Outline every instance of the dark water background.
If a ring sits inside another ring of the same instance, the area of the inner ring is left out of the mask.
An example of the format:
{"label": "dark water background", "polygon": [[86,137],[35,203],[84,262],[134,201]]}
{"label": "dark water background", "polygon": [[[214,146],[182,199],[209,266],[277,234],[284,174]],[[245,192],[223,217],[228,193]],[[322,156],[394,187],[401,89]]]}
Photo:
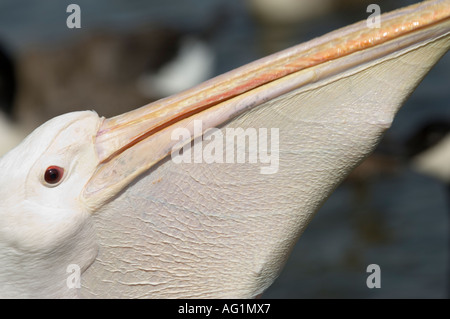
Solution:
{"label": "dark water background", "polygon": [[[449,224],[444,185],[435,179],[421,175],[404,166],[394,174],[379,176],[366,181],[362,186],[345,183],[337,189],[317,214],[300,239],[279,278],[265,294],[264,298],[447,298],[449,289],[449,249],[448,244]],[[215,74],[219,74],[261,57],[269,53],[261,49],[267,45],[262,42],[261,27],[249,13],[244,1],[205,0],[140,0],[136,1],[114,0],[42,1],[0,0],[0,39],[16,54],[20,54],[35,46],[61,46],[74,41],[84,34],[100,29],[112,31],[132,29],[148,23],[186,30],[198,30],[206,27],[214,14],[221,10],[229,15],[227,22],[210,43],[217,55]],[[410,98],[398,115],[388,134],[395,139],[403,139],[418,126],[434,118],[450,118],[450,56],[448,53],[429,74]],[[351,7],[309,21],[294,31],[286,45],[299,43],[347,24],[366,18],[368,14],[363,10]],[[67,5],[73,2],[81,6],[82,28],[77,31],[66,28]],[[366,267],[373,262],[381,267],[381,289],[368,289],[366,285]],[[392,1],[380,8],[400,7],[417,1]]]}

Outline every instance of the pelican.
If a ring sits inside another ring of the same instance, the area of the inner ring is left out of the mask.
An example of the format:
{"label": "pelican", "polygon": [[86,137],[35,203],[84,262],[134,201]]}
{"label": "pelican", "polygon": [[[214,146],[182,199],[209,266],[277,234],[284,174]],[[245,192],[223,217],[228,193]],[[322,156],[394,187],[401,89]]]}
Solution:
{"label": "pelican", "polygon": [[[102,118],[92,111],[80,111],[59,116],[40,126],[19,145],[0,159],[0,297],[90,298],[251,298],[262,294],[278,276],[293,246],[314,214],[345,176],[373,150],[384,132],[389,128],[398,109],[428,71],[450,47],[450,0],[436,0],[421,3],[382,15],[380,28],[371,28],[363,21],[262,59],[217,77],[186,91],[109,119]],[[249,148],[252,135],[259,137],[257,147]],[[245,149],[245,161],[239,161],[238,152]],[[197,161],[198,149],[201,154],[210,156]],[[236,134],[225,140],[231,130]]]}

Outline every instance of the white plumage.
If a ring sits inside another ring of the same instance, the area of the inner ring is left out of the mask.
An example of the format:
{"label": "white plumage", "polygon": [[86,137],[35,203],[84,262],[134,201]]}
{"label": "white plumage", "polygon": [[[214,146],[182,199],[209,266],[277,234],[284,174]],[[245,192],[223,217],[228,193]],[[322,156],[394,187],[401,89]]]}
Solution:
{"label": "white plumage", "polygon": [[[114,118],[105,119],[90,111],[71,113],[53,119],[39,128],[0,160],[0,284],[2,297],[228,297],[249,298],[261,294],[277,277],[293,246],[316,211],[345,176],[372,151],[391,122],[399,108],[425,74],[450,47],[450,0],[427,2],[384,16],[386,32],[392,36],[391,40],[301,68],[302,63],[309,62],[311,55],[324,56],[330,52],[329,43],[338,43],[362,34],[370,40],[375,39],[362,22],[261,60],[206,82],[190,90]],[[185,128],[193,132],[194,120],[202,120],[204,131],[215,126],[223,132],[227,127],[250,128],[279,128],[279,168],[276,174],[260,174],[260,163],[174,163],[169,156],[177,142],[170,138],[174,129]],[[82,274],[80,289],[67,284],[67,268],[72,265],[78,266]],[[402,35],[390,28],[399,21],[409,26],[408,21],[419,21],[420,27]],[[288,66],[299,67],[289,74],[279,75]],[[434,11],[434,15],[422,17],[423,11]],[[351,47],[343,44],[338,52]]]}

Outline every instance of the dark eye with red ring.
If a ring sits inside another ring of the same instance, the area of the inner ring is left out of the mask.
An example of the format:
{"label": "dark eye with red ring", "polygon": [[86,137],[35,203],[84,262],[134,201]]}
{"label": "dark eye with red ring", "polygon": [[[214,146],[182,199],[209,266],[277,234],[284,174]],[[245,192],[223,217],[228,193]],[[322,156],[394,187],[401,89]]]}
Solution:
{"label": "dark eye with red ring", "polygon": [[51,185],[52,185],[56,184],[60,182],[64,174],[64,169],[60,167],[56,166],[51,166],[47,168],[45,172],[44,177],[45,182]]}

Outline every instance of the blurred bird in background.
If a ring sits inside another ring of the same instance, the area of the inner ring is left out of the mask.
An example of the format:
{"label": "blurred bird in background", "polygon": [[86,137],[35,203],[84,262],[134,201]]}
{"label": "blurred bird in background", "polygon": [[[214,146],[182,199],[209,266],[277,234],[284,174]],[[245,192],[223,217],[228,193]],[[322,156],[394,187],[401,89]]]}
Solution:
{"label": "blurred bird in background", "polygon": [[30,46],[18,53],[13,59],[6,51],[2,50],[0,90],[3,114],[0,119],[0,128],[10,133],[2,135],[3,153],[15,145],[36,127],[54,116],[84,108],[98,110],[99,114],[112,116],[187,89],[208,79],[216,74],[216,54],[210,43],[222,30],[229,17],[226,9],[219,8],[211,13],[211,21],[206,21],[202,27],[182,30],[169,25],[148,23],[124,30],[111,30],[98,28],[93,31],[84,33],[68,42],[61,41],[57,43]]}

